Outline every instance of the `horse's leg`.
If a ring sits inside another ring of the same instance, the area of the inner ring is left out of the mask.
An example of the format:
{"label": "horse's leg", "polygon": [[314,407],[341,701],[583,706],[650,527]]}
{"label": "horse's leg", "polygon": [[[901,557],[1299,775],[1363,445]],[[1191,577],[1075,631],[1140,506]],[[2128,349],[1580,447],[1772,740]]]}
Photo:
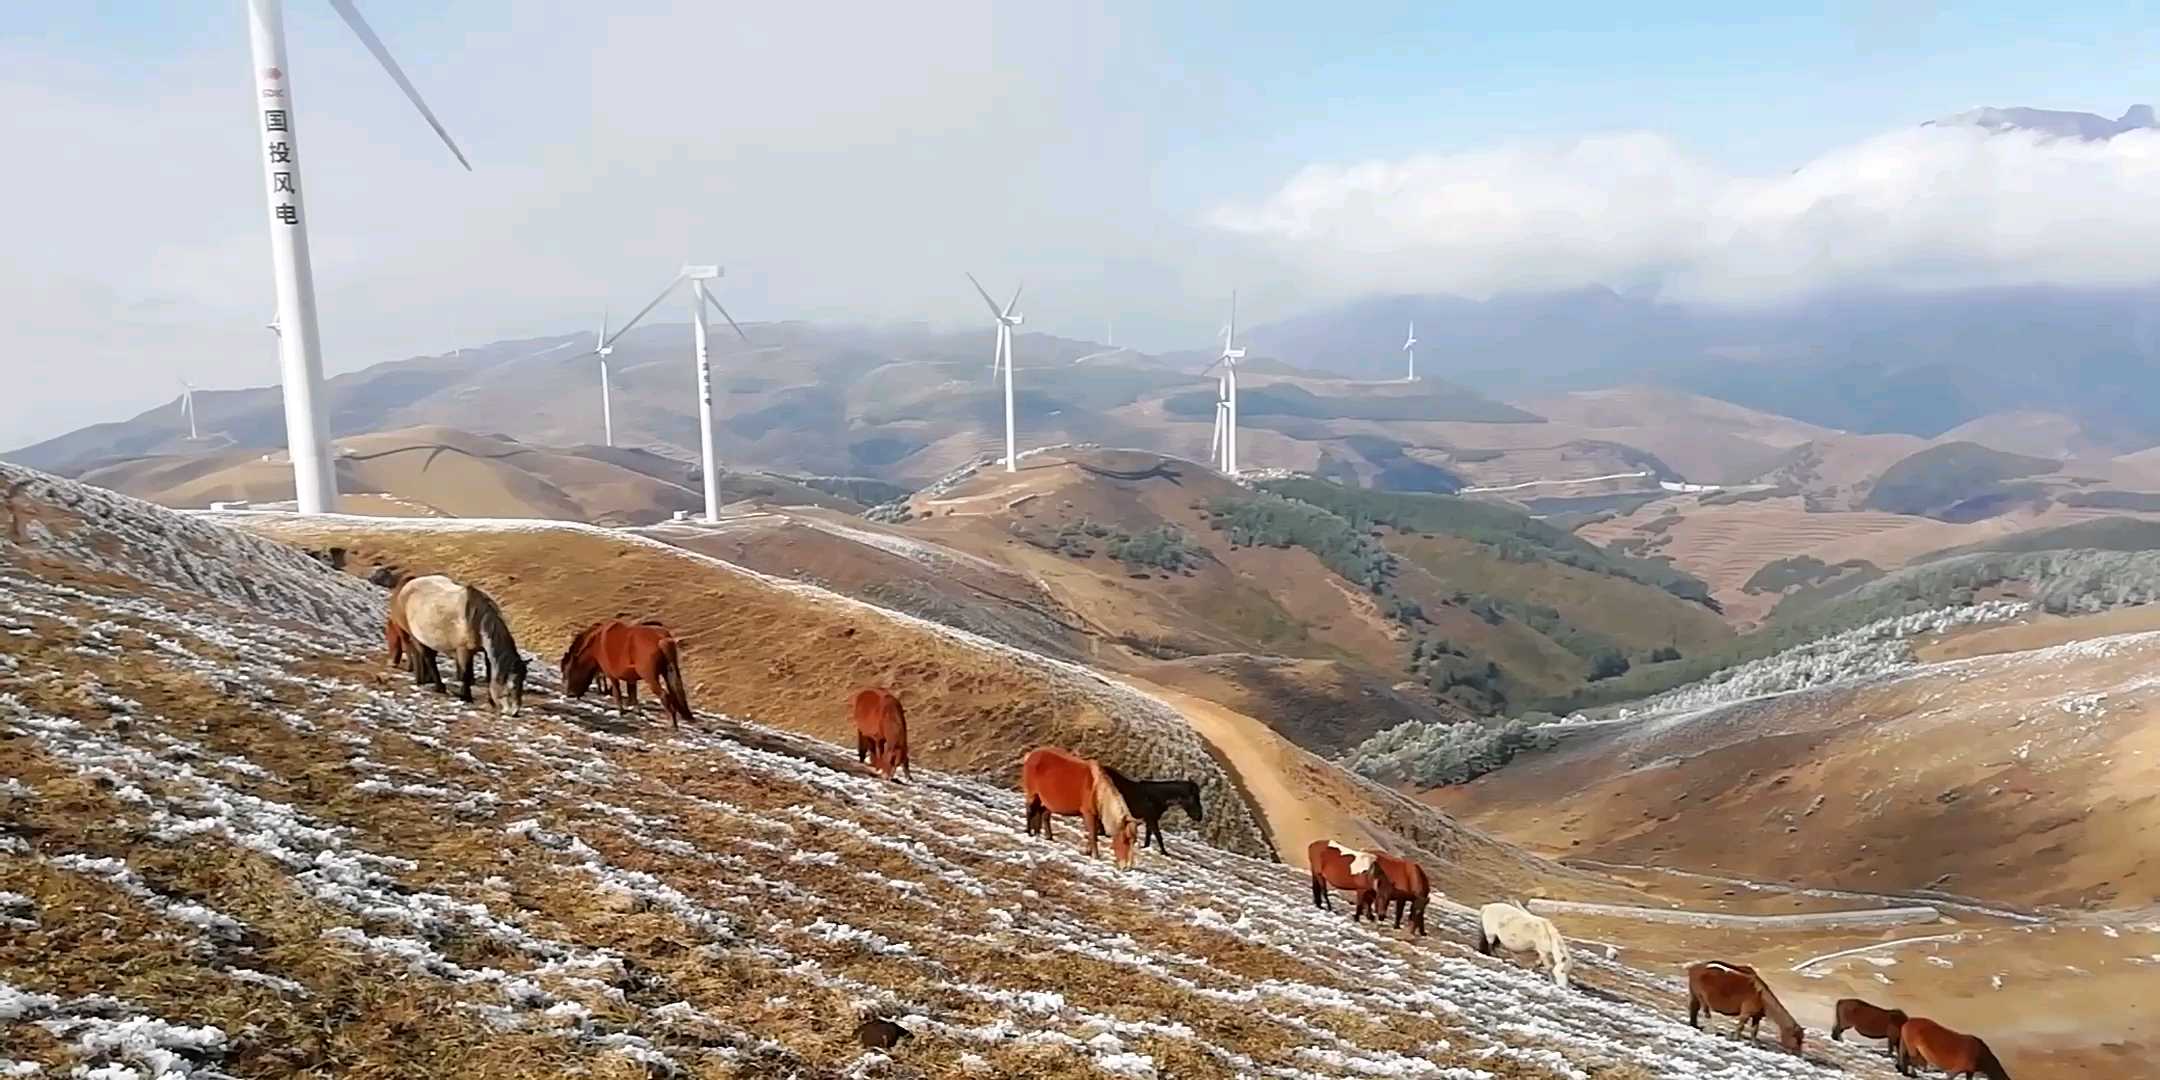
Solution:
{"label": "horse's leg", "polygon": [[1688,1018],[1691,1027],[1697,1030],[1701,1028],[1699,1017],[1702,1005],[1701,1000],[1691,988],[1688,1000]]}
{"label": "horse's leg", "polygon": [[440,692],[447,694],[448,688],[441,675],[438,663],[438,653],[432,648],[422,646],[416,658],[417,669],[419,674],[418,685],[425,686],[432,686]]}
{"label": "horse's leg", "polygon": [[462,701],[469,703],[473,701],[471,689],[474,681],[474,654],[470,649],[460,648],[455,658],[460,684],[458,696]]}
{"label": "horse's leg", "polygon": [[1167,850],[1162,838],[1162,832],[1159,827],[1160,817],[1150,819],[1146,823],[1146,837],[1143,841],[1143,850],[1151,841],[1162,854],[1167,858]]}
{"label": "horse's leg", "polygon": [[1096,831],[1099,821],[1095,809],[1084,805],[1081,813],[1082,821],[1082,827],[1085,838],[1085,854],[1092,858],[1098,855],[1098,849]]}

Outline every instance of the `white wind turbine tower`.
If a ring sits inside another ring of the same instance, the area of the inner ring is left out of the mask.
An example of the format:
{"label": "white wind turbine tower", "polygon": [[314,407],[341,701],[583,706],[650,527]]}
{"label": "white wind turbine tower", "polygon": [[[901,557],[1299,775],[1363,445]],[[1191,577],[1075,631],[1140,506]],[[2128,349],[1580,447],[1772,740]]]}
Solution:
{"label": "white wind turbine tower", "polygon": [[187,437],[189,441],[195,441],[199,439],[192,386],[187,380],[182,379],[183,393],[180,400],[180,410],[188,423],[189,433]]}
{"label": "white wind turbine tower", "polygon": [[[274,327],[278,334],[288,448],[294,470],[297,511],[306,515],[335,511],[338,495],[328,435],[315,296],[300,173],[300,148],[286,53],[282,0],[247,0],[255,98],[255,121],[259,135],[267,196],[278,313]],[[350,0],[328,1],[468,172],[470,164]]]}
{"label": "white wind turbine tower", "polygon": [[604,309],[593,352],[598,361],[600,380],[601,401],[605,446],[614,447],[612,429],[609,371],[609,357],[613,350],[607,332],[607,313]]}
{"label": "white wind turbine tower", "polygon": [[1236,294],[1233,290],[1231,299],[1230,318],[1223,331],[1224,344],[1222,352],[1202,373],[1221,367],[1214,437],[1211,443],[1211,455],[1216,457],[1220,469],[1225,475],[1238,475],[1237,444],[1237,388],[1235,370],[1237,362],[1245,357],[1245,350],[1235,346]]}
{"label": "white wind turbine tower", "polygon": [[1007,472],[1016,472],[1016,461],[1013,382],[1012,330],[1023,322],[1023,316],[1015,310],[1022,287],[1017,287],[1011,299],[1002,309],[971,273],[966,275],[990,309],[998,325],[992,371],[994,379],[1002,366],[1004,378],[1005,462]]}
{"label": "white wind turbine tower", "polygon": [[1410,322],[1409,326],[1408,335],[1404,344],[1400,349],[1405,353],[1407,361],[1407,373],[1404,381],[1409,382],[1417,381],[1417,376],[1415,370],[1415,347],[1417,343],[1414,330],[1414,322]]}
{"label": "white wind turbine tower", "polygon": [[712,265],[685,265],[656,297],[612,335],[604,338],[596,350],[604,356],[611,352],[613,344],[670,295],[684,281],[690,281],[693,295],[693,332],[700,412],[702,473],[707,523],[718,522],[719,482],[715,448],[710,366],[706,314],[707,304],[719,312],[746,345],[749,341],[746,334],[708,289],[707,282],[720,278],[724,273],[720,267]]}

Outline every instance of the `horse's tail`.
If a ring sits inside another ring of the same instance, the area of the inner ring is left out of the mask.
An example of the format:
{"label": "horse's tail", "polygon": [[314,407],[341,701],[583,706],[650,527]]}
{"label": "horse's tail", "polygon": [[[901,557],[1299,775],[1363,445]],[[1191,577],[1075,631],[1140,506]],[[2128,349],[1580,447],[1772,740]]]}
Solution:
{"label": "horse's tail", "polygon": [[681,664],[678,645],[672,636],[663,636],[659,643],[660,665],[665,703],[672,722],[694,721],[695,717],[688,703],[681,672]]}
{"label": "horse's tail", "polygon": [[1978,1048],[1976,1066],[1991,1080],[2009,1080],[2009,1074],[1986,1042],[1975,1036],[1974,1040]]}

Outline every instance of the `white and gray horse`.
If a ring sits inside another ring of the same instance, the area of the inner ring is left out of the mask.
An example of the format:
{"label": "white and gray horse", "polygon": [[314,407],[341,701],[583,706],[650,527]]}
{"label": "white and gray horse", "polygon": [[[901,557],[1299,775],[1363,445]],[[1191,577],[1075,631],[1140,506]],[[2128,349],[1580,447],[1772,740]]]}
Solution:
{"label": "white and gray horse", "polygon": [[1573,960],[1564,937],[1551,922],[1513,903],[1495,901],[1480,908],[1480,924],[1477,945],[1479,952],[1492,956],[1496,946],[1512,952],[1536,952],[1541,964],[1548,966],[1556,983],[1563,988],[1569,987]]}
{"label": "white and gray horse", "polygon": [[437,653],[448,653],[455,661],[460,682],[459,698],[471,702],[475,656],[486,657],[490,701],[502,715],[516,716],[520,708],[527,667],[499,607],[485,593],[438,574],[407,580],[392,593],[389,609],[389,633],[394,657],[401,643],[408,653],[417,686],[431,685],[448,692],[436,664]]}

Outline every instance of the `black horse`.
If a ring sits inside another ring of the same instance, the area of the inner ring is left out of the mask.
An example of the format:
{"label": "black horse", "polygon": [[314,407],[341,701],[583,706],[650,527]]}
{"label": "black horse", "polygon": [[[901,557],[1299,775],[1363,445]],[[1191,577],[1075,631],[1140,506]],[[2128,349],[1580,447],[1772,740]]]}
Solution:
{"label": "black horse", "polygon": [[[1172,807],[1182,806],[1195,823],[1202,821],[1202,808],[1198,784],[1189,780],[1134,780],[1106,764],[1103,768],[1118,789],[1131,814],[1145,824],[1142,848],[1152,842],[1163,855],[1168,856],[1159,825],[1161,818]],[[1099,821],[1096,830],[1098,836],[1107,836]]]}

